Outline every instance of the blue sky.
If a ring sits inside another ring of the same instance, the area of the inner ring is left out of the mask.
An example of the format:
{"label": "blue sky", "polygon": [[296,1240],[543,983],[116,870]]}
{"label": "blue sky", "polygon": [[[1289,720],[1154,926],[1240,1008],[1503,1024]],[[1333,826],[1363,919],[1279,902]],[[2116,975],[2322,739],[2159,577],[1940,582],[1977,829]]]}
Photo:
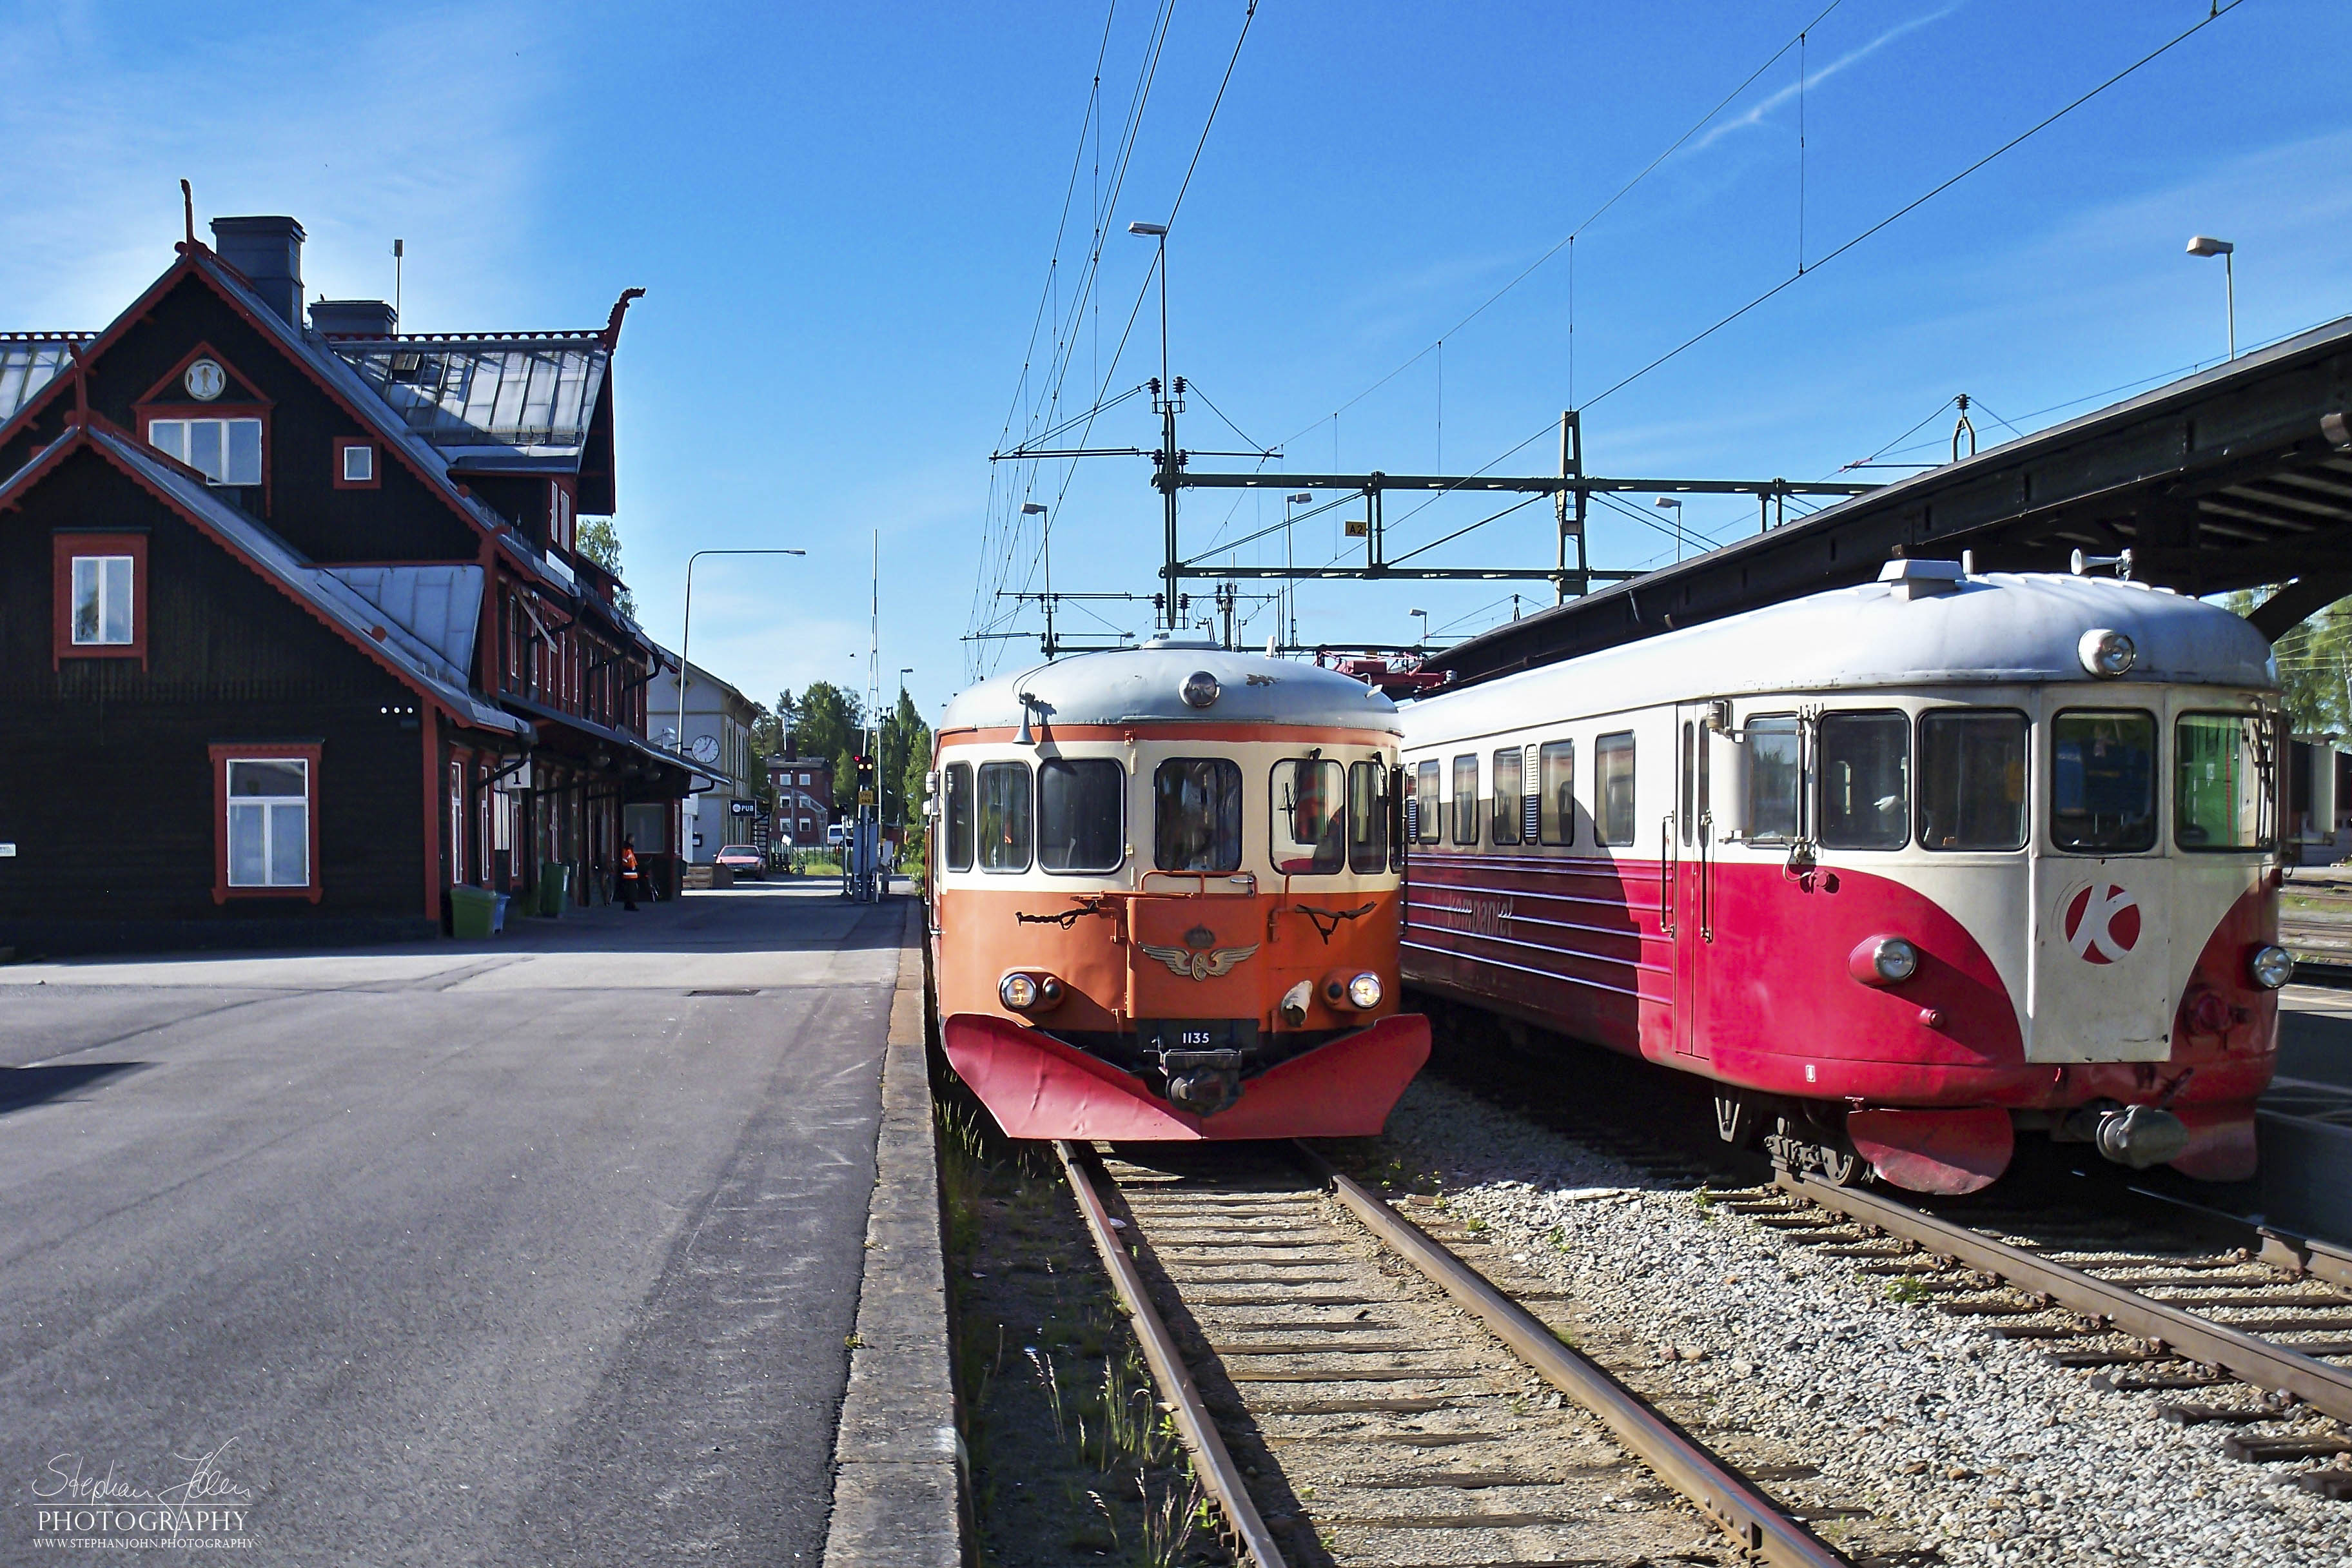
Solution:
{"label": "blue sky", "polygon": [[[204,216],[288,211],[308,226],[310,289],[338,298],[387,293],[394,236],[408,245],[404,325],[417,331],[593,325],[624,286],[644,285],[618,359],[622,539],[643,619],[675,647],[686,554],[700,548],[805,546],[807,561],[708,562],[696,573],[696,658],[761,699],[818,678],[864,687],[868,550],[881,532],[884,688],[904,665],[927,710],[964,682],[978,577],[1028,579],[1037,541],[991,532],[992,468],[1029,346],[1100,51],[1108,176],[1156,11],[1097,4],[926,7],[250,5],[230,9],[2,5],[0,330],[102,325],[170,260],[184,174]],[[1870,454],[1968,391],[1989,442],[2221,353],[2221,269],[2181,254],[2192,232],[2236,241],[2242,347],[2352,311],[2352,34],[2336,0],[2248,0],[2195,37],[1689,353],[1597,401],[1602,389],[1792,272],[1799,258],[1798,52],[1786,54],[1576,239],[1555,255],[1465,327],[1454,324],[1557,244],[1813,19],[1827,4],[1433,6],[1263,0],[1171,237],[1172,363],[1238,426],[1300,469],[1476,468],[1582,402],[1592,472],[1815,477]],[[1803,254],[1821,256],[2205,16],[2209,0],[2046,5],[2013,0],[1842,0],[1804,44]],[[1059,397],[1066,413],[1157,371],[1151,301],[1117,367],[1107,363],[1150,262],[1125,224],[1167,214],[1243,24],[1242,0],[1174,0],[1097,280]],[[1028,492],[1054,501],[1056,588],[1150,593],[1158,562],[1158,502],[1141,459],[1098,458],[1076,472],[996,475],[995,521]],[[1508,587],[1339,584],[1301,590],[1307,638],[1406,640],[1418,606],[1455,637],[1509,615]],[[1549,560],[1549,507],[1541,502],[1423,559],[1464,565]],[[1188,551],[1278,521],[1279,503],[1195,492],[1184,507]],[[1673,557],[1659,528],[1606,514],[1591,541],[1595,565],[1633,567]],[[1084,268],[1096,197],[1089,142],[1055,276],[1064,307]],[[1450,500],[1412,519],[1391,503],[1392,554],[1492,510]],[[1099,444],[1151,446],[1157,426],[1135,402],[1097,423]],[[1732,499],[1689,506],[1690,527],[1729,539],[1753,513]],[[1338,511],[1295,531],[1301,559],[1329,557]],[[1196,399],[1185,445],[1239,446]],[[1556,456],[1547,435],[1504,466],[1542,472]]]}

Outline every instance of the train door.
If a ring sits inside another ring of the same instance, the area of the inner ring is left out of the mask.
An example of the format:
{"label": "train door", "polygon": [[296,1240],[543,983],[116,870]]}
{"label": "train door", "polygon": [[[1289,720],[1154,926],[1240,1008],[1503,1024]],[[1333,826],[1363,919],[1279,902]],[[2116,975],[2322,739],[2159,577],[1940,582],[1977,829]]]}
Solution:
{"label": "train door", "polygon": [[2059,704],[2045,724],[2048,750],[2032,853],[2032,934],[2025,1056],[2036,1062],[2159,1061],[2168,1058],[2174,996],[2170,967],[2171,868],[2160,852],[2160,715],[2126,702]]}
{"label": "train door", "polygon": [[1678,1056],[1703,1056],[1707,1053],[1703,1026],[1706,951],[1712,942],[1712,884],[1714,855],[1709,753],[1708,705],[1683,704],[1675,710],[1676,796],[1668,828],[1667,863],[1662,873],[1670,880],[1673,926],[1670,937],[1674,957],[1673,1050]]}

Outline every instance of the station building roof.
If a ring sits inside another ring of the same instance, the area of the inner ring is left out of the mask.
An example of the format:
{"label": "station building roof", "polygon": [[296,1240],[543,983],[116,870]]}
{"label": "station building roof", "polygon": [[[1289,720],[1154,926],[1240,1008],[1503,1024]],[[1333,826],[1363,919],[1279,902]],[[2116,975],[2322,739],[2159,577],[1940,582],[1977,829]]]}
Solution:
{"label": "station building roof", "polygon": [[2134,577],[2196,595],[2284,583],[2249,619],[2270,638],[2352,590],[2352,316],[2347,317],[2125,401],[1826,508],[1811,516],[1486,632],[1432,658],[1429,666],[1473,681],[1585,654],[1831,587],[1870,580],[1893,554],[1954,559],[1972,550],[1979,571],[2064,571],[2074,550],[2102,556],[2132,551]]}

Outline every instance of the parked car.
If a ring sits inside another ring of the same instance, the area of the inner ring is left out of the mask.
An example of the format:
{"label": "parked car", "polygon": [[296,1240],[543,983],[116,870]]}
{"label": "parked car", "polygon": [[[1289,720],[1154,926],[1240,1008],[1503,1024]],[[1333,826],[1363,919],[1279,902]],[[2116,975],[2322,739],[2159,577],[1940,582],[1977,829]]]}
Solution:
{"label": "parked car", "polygon": [[764,858],[756,847],[745,845],[729,845],[721,847],[714,858],[714,864],[729,868],[735,876],[764,880],[766,868]]}

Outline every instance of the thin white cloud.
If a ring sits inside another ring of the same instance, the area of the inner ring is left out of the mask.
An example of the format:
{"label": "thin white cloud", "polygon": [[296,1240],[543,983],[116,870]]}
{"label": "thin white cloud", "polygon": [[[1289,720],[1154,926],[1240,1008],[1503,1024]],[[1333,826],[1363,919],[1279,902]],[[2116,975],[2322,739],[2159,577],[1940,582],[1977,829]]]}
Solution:
{"label": "thin white cloud", "polygon": [[[1811,90],[1897,39],[1957,12],[1961,6],[1957,3],[1901,23],[1818,69],[1807,71],[1802,89]],[[1800,84],[1792,82],[1770,94],[1745,112],[1710,128],[1679,154],[1684,158],[1703,151],[1734,132],[1759,125],[1776,110],[1799,97]]]}

